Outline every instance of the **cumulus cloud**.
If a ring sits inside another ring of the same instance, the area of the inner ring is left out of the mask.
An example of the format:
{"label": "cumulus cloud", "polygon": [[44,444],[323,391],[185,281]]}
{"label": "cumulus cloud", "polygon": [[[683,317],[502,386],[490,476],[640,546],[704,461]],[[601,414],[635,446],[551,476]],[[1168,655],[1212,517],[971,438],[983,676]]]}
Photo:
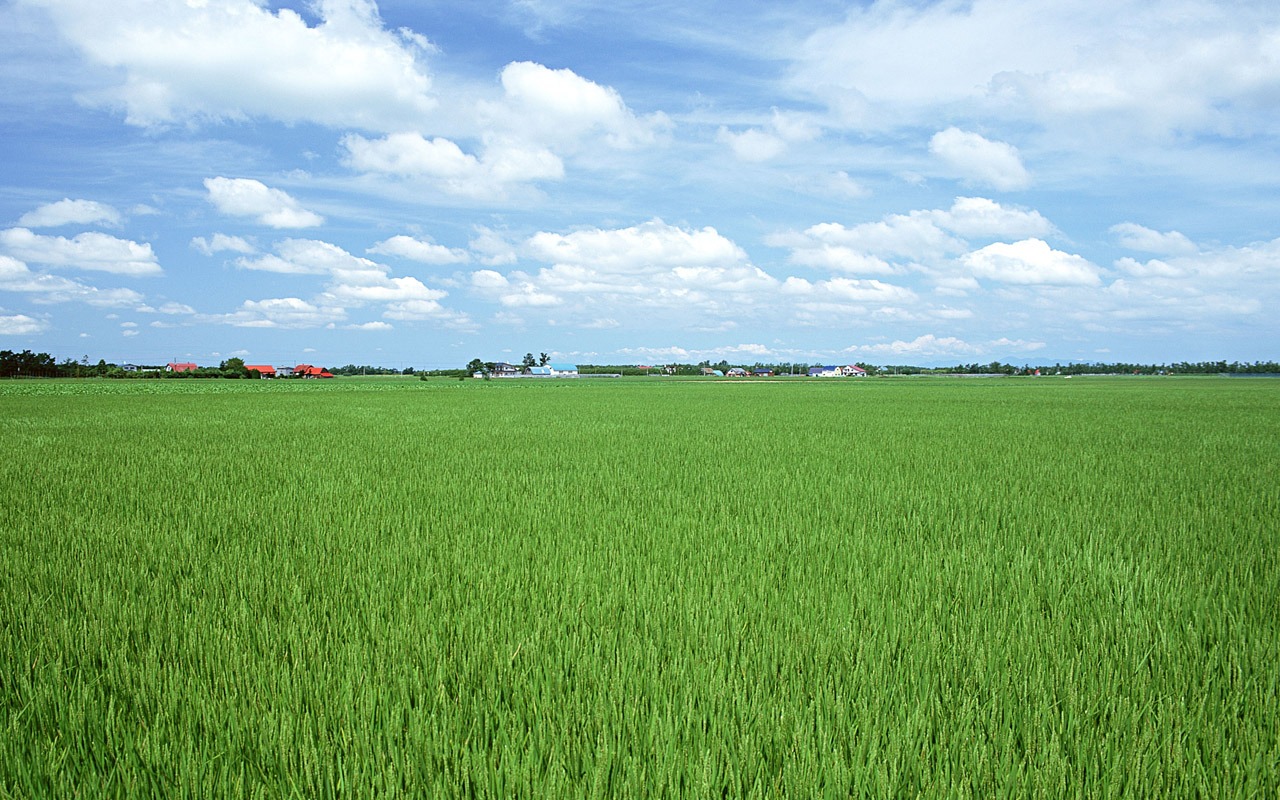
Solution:
{"label": "cumulus cloud", "polygon": [[6,256],[0,256],[0,291],[29,294],[39,303],[80,302],[101,307],[127,307],[136,306],[142,302],[143,296],[135,291],[128,289],[100,289],[65,277],[32,271],[25,262]]}
{"label": "cumulus cloud", "polygon": [[389,323],[380,321],[373,321],[364,323],[343,326],[344,330],[367,331],[384,331],[393,330],[393,326]]}
{"label": "cumulus cloud", "polygon": [[790,79],[799,91],[826,101],[846,125],[865,130],[924,123],[942,109],[1033,121],[1057,128],[1062,141],[1078,137],[1080,123],[1105,124],[1140,132],[1270,130],[1270,101],[1280,83],[1280,64],[1273,55],[1280,24],[1266,3],[1236,4],[1228,14],[1214,0],[1185,0],[1175,14],[1153,15],[1149,1],[1129,0],[1101,3],[1084,0],[1053,0],[1032,4],[1001,0],[981,0],[969,3],[926,3],[881,2],[856,5],[842,22],[818,29],[799,48]]}
{"label": "cumulus cloud", "polygon": [[415,238],[404,235],[398,235],[377,243],[366,251],[375,254],[396,256],[426,264],[442,264],[463,263],[469,261],[469,255],[466,251],[437,244],[429,239]]}
{"label": "cumulus cloud", "polygon": [[945,229],[964,237],[1018,237],[1051,235],[1057,232],[1056,227],[1037,211],[1021,209],[1001,204],[986,198],[974,197],[957,197],[949,209],[930,212],[929,216]]}
{"label": "cumulus cloud", "polygon": [[341,143],[347,152],[345,158],[347,165],[361,172],[397,178],[429,180],[445,192],[453,195],[481,199],[503,199],[515,187],[523,184],[564,178],[564,165],[560,158],[547,149],[511,139],[491,136],[479,157],[466,153],[453,142],[439,137],[429,140],[417,132],[392,134],[374,141],[355,134],[346,136]]}
{"label": "cumulus cloud", "polygon": [[216,318],[225,323],[239,327],[260,328],[306,328],[317,327],[343,320],[346,316],[345,310],[335,306],[320,306],[296,297],[260,299],[259,301],[246,300],[238,310]]}
{"label": "cumulus cloud", "polygon": [[0,335],[27,335],[41,333],[48,329],[48,323],[44,320],[39,320],[23,314],[15,315],[0,315]]}
{"label": "cumulus cloud", "polygon": [[748,162],[763,162],[774,158],[785,152],[791,143],[811,141],[821,135],[822,129],[809,115],[781,111],[775,108],[768,123],[760,127],[753,127],[740,131],[732,131],[726,126],[721,126],[717,134],[717,141],[727,144],[737,159]]}
{"label": "cumulus cloud", "polygon": [[1041,239],[1028,239],[1012,243],[997,242],[968,254],[962,259],[962,263],[974,276],[1012,284],[1067,285],[1097,286],[1102,282],[1097,267],[1081,256],[1054,250]]}
{"label": "cumulus cloud", "polygon": [[259,118],[388,131],[419,124],[435,106],[430,78],[417,57],[425,42],[419,35],[385,30],[373,0],[320,0],[307,8],[319,18],[313,26],[291,8],[274,11],[256,0],[204,0],[182,3],[156,3],[145,0],[119,0],[110,4],[81,0],[45,4],[58,29],[91,62],[120,77],[120,82],[90,98],[99,103],[123,107],[128,123],[146,126],[204,119],[218,120]]}
{"label": "cumulus cloud", "polygon": [[735,133],[722,125],[717,134],[717,141],[727,145],[738,159],[749,162],[763,162],[782,154],[786,149],[786,142],[777,135],[758,129],[750,129]]}
{"label": "cumulus cloud", "polygon": [[934,135],[929,142],[929,151],[961,178],[1003,190],[1012,190],[1025,188],[1030,185],[1030,177],[1022,162],[1017,149],[1007,143],[989,140],[978,134],[951,127]]}
{"label": "cumulus cloud", "polygon": [[163,271],[150,244],[131,241],[96,232],[81,233],[72,238],[40,235],[26,228],[19,227],[0,231],[0,246],[17,258],[27,262],[57,267],[68,267],[133,276],[159,276]]}
{"label": "cumulus cloud", "polygon": [[898,340],[888,343],[850,346],[843,351],[847,353],[894,357],[928,357],[977,354],[979,348],[953,336],[939,337],[931,333],[922,335],[910,341]]}
{"label": "cumulus cloud", "polygon": [[952,336],[940,337],[931,333],[921,335],[910,341],[896,340],[892,342],[850,346],[842,352],[885,358],[925,358],[979,356],[1011,352],[1030,353],[1046,347],[1044,342],[1032,340],[1002,338],[983,342],[974,343]]}
{"label": "cumulus cloud", "polygon": [[393,276],[385,265],[350,253],[340,247],[324,241],[305,239],[285,239],[275,246],[275,253],[253,258],[241,258],[236,263],[240,268],[284,274],[325,276],[323,290],[314,300],[314,307],[345,312],[345,308],[382,304],[387,319],[435,319],[457,326],[470,325],[467,315],[446,308],[438,302],[448,296],[446,291],[429,287],[414,276]]}
{"label": "cumulus cloud", "polygon": [[643,118],[631,111],[615,89],[597,84],[567,69],[555,70],[534,62],[513,62],[503,69],[500,79],[504,94],[502,101],[482,105],[482,113],[503,128],[558,150],[573,151],[584,139],[600,137],[607,146],[619,149],[628,149],[652,143],[672,125],[666,115],[659,113]]}
{"label": "cumulus cloud", "polygon": [[319,215],[302,208],[298,202],[284,191],[268,187],[259,181],[253,179],[216,177],[204,180],[209,200],[221,213],[231,216],[252,217],[260,224],[275,228],[302,228],[315,227],[323,224],[324,219]]}
{"label": "cumulus cloud", "polygon": [[198,251],[207,256],[219,252],[234,252],[244,254],[251,254],[256,252],[256,247],[240,236],[233,236],[221,233],[216,233],[208,240],[203,237],[194,237],[191,241],[191,246]]}
{"label": "cumulus cloud", "polygon": [[472,274],[472,286],[479,294],[511,307],[548,306],[561,304],[567,297],[590,298],[591,304],[641,306],[666,309],[694,306],[713,314],[740,300],[745,302],[777,287],[777,280],[750,264],[744,251],[713,228],[689,229],[669,225],[657,219],[632,227],[616,229],[587,229],[566,233],[540,232],[526,239],[522,249],[526,256],[549,265],[534,272],[514,271],[506,275],[493,270],[479,270]]}
{"label": "cumulus cloud", "polygon": [[766,237],[766,244],[790,248],[789,263],[857,275],[895,275],[926,265],[943,266],[948,259],[970,250],[969,239],[1042,236],[1057,232],[1054,226],[1038,212],[1006,206],[985,198],[957,197],[949,209],[916,210],[905,214],[889,214],[881,220],[848,226],[838,223],[820,223],[800,232],[783,232]]}
{"label": "cumulus cloud", "polygon": [[1159,232],[1135,223],[1127,222],[1112,226],[1110,231],[1117,236],[1119,243],[1128,249],[1165,255],[1183,255],[1196,252],[1197,246],[1184,235],[1177,231]]}
{"label": "cumulus cloud", "polygon": [[57,202],[44,205],[23,215],[18,221],[18,225],[30,228],[57,227],[71,224],[82,225],[103,224],[111,226],[119,225],[121,221],[121,214],[109,205],[89,200],[65,198]]}

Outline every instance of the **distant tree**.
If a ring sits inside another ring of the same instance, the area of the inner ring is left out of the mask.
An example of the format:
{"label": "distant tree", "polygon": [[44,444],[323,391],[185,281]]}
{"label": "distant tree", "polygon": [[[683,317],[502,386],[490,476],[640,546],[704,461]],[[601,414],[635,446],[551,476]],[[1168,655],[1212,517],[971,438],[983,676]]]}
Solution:
{"label": "distant tree", "polygon": [[538,364],[540,366],[545,366],[550,362],[550,357],[548,353],[542,352],[539,357]]}
{"label": "distant tree", "polygon": [[532,353],[526,353],[522,361],[522,365],[526,370],[537,365],[537,363]]}
{"label": "distant tree", "polygon": [[221,362],[219,369],[226,371],[241,371],[245,370],[245,364],[242,358],[236,357],[232,357]]}
{"label": "distant tree", "polygon": [[480,358],[474,358],[466,365],[466,369],[472,374],[486,371],[485,363]]}

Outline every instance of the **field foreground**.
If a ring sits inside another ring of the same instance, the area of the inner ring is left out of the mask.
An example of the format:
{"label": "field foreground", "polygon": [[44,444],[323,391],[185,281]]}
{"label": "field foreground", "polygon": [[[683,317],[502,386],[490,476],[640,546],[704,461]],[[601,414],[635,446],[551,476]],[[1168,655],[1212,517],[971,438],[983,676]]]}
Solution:
{"label": "field foreground", "polygon": [[188,796],[303,797],[390,795],[493,797],[1280,796],[1280,380],[1181,379],[761,381],[604,380],[479,382],[350,379],[331,381],[0,382],[0,797]]}

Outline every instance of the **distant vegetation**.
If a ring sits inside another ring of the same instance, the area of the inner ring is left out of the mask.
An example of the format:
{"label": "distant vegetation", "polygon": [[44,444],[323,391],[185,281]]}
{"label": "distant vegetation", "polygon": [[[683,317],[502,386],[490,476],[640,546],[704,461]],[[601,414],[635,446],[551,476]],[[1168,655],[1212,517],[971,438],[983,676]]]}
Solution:
{"label": "distant vegetation", "polygon": [[1280,395],[1274,382],[1226,380],[777,380],[768,391],[726,381],[0,381],[0,720],[0,797],[333,797],[766,797],[1273,797],[1280,782],[1280,572],[1275,464],[1280,463]]}
{"label": "distant vegetation", "polygon": [[[957,374],[995,374],[1012,375],[1029,374],[1039,370],[1043,375],[1124,374],[1158,375],[1261,374],[1280,374],[1280,362],[1211,361],[1158,364],[1079,362],[1047,364],[973,363],[942,367],[922,367],[910,365],[878,365],[854,361],[870,375]],[[31,377],[85,378],[94,377],[125,378],[253,378],[240,358],[227,359],[217,367],[204,367],[185,373],[166,373],[163,365],[143,365],[136,371],[126,371],[123,366],[101,360],[91,364],[87,355],[79,362],[69,358],[57,363],[49,353],[20,352],[0,351],[0,378]],[[736,366],[751,372],[768,369],[780,374],[804,375],[810,367],[833,362],[735,363],[722,360],[718,362],[681,363],[639,366],[632,364],[601,365],[579,364],[580,374],[619,374],[625,376],[660,375],[700,375],[703,368],[720,369],[723,373]],[[495,363],[475,359],[461,369],[435,369],[396,368],[349,364],[328,370],[335,375],[418,375],[428,377],[467,377],[478,371],[491,370]],[[538,360],[528,353],[522,362],[523,366],[548,363],[549,356],[543,352]]]}

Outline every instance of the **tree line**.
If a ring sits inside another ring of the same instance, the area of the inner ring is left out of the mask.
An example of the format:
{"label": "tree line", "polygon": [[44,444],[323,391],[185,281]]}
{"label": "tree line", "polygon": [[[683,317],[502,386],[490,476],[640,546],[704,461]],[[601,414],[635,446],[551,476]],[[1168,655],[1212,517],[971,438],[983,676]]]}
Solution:
{"label": "tree line", "polygon": [[[966,374],[979,375],[1015,375],[1034,374],[1037,370],[1043,375],[1085,375],[1108,374],[1166,375],[1261,374],[1280,375],[1280,363],[1269,361],[1244,362],[1219,360],[1196,362],[1181,361],[1164,364],[1146,364],[1123,362],[1080,362],[1018,365],[996,361],[985,363],[964,363],[942,367],[921,367],[913,365],[879,365],[855,362],[870,375]],[[163,365],[144,365],[133,371],[126,371],[119,365],[101,360],[92,364],[87,355],[78,361],[68,358],[61,361],[44,352],[0,350],[0,378],[258,378],[257,372],[247,369],[242,359],[233,357],[222,361],[218,367],[203,367],[180,373],[167,371]],[[809,368],[823,365],[800,362],[772,363],[735,363],[705,360],[697,363],[677,363],[652,366],[625,364],[579,365],[580,374],[617,374],[632,376],[661,374],[676,375],[700,375],[705,367],[725,371],[737,367],[753,372],[767,369],[777,374],[806,375]],[[420,370],[349,364],[328,370],[335,375],[407,375],[460,377],[491,373],[499,363],[476,358],[460,369]],[[525,369],[549,364],[550,356],[544,352],[537,355],[528,352],[519,365]]]}

